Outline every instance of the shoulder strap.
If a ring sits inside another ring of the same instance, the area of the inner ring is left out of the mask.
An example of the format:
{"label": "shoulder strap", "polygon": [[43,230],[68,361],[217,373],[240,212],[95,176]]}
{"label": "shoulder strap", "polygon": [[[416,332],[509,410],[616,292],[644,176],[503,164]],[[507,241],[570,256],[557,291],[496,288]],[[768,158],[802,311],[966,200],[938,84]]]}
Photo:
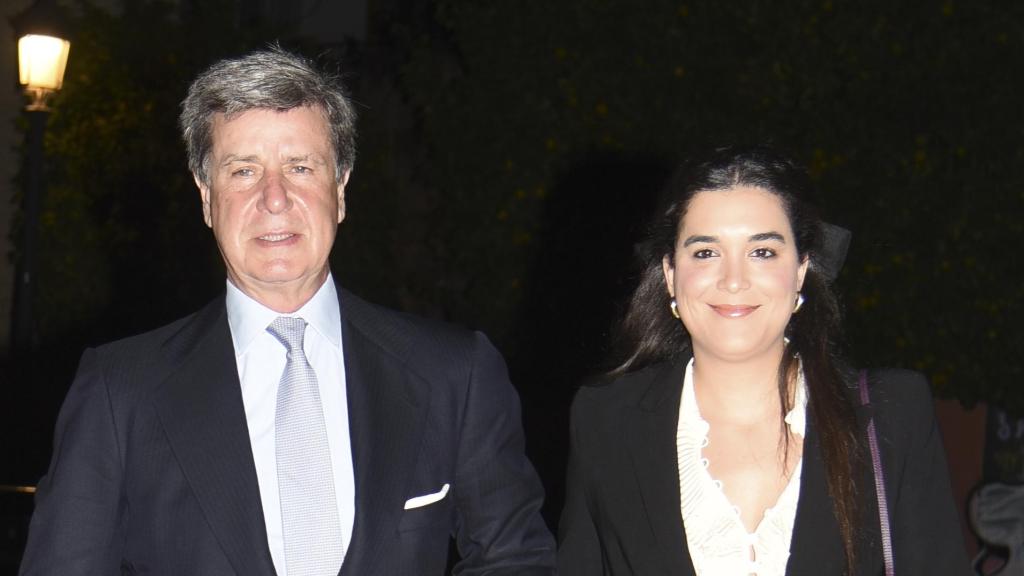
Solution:
{"label": "shoulder strap", "polygon": [[[883,556],[886,576],[894,576],[893,557],[890,525],[883,468],[881,462],[876,429],[874,423],[873,414],[869,414],[867,430],[873,469],[880,523]],[[867,381],[866,370],[860,370],[858,383],[862,405],[870,405],[870,401]]]}

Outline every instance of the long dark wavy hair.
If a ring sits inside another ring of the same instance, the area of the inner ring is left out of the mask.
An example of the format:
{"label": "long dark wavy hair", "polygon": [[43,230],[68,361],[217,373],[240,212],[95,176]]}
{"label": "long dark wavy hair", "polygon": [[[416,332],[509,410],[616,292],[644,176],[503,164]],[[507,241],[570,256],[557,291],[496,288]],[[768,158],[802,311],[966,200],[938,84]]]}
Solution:
{"label": "long dark wavy hair", "polygon": [[[639,247],[640,277],[614,335],[612,376],[634,371],[652,364],[691,355],[690,337],[682,323],[671,315],[662,266],[663,257],[674,260],[679,231],[688,206],[696,194],[745,186],[758,187],[778,197],[791,224],[800,261],[810,260],[801,291],[806,300],[798,314],[793,314],[786,328],[787,343],[778,371],[778,390],[783,416],[792,408],[788,385],[801,362],[807,387],[809,411],[819,435],[829,491],[843,542],[849,572],[853,572],[855,529],[858,514],[855,466],[860,454],[854,408],[848,395],[847,368],[836,348],[841,327],[839,305],[823,273],[823,224],[807,200],[813,188],[805,170],[788,158],[766,147],[720,148],[702,160],[686,164],[675,173],[666,189],[664,206]],[[788,448],[788,436],[782,423],[781,440]]]}

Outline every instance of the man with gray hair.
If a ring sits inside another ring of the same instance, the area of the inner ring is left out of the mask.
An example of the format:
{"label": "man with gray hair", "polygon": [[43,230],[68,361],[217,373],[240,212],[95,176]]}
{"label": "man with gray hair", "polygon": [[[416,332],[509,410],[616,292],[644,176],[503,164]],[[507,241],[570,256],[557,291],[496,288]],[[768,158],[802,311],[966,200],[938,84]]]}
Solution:
{"label": "man with gray hair", "polygon": [[389,575],[444,575],[453,536],[460,554],[454,573],[468,575],[554,575],[554,542],[538,513],[544,493],[525,454],[518,402],[501,356],[482,335],[376,307],[337,287],[327,264],[338,226],[345,216],[345,190],[355,157],[355,113],[338,80],[296,56],[274,48],[213,65],[192,84],[179,117],[206,224],[211,227],[226,266],[226,292],[196,313],[154,331],[86,351],[58,419],[51,465],[39,488],[21,575],[103,575],[107,574],[281,576]]}

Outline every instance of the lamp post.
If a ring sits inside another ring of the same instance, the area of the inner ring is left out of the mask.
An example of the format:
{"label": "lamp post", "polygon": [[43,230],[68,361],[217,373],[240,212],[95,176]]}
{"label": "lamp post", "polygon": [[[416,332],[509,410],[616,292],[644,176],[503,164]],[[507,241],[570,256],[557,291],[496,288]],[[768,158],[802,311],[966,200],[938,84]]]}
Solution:
{"label": "lamp post", "polygon": [[43,137],[49,111],[46,99],[61,87],[70,46],[61,13],[54,0],[38,0],[22,13],[11,18],[12,27],[18,39],[19,81],[30,98],[26,108],[29,118],[27,187],[23,196],[23,215],[21,251],[15,269],[15,284],[11,331],[12,350],[16,355],[34,350],[35,338],[33,303],[37,274],[39,224],[43,190]]}

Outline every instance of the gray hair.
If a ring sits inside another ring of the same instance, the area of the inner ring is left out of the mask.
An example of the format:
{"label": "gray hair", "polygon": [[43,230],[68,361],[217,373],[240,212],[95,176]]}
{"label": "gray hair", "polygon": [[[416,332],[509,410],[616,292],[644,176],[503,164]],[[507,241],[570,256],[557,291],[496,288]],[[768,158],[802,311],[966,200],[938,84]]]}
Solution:
{"label": "gray hair", "polygon": [[355,158],[355,110],[339,77],[317,69],[311,61],[272,45],[266,50],[254,52],[240,58],[221,60],[202,73],[191,85],[182,103],[179,124],[187,149],[189,169],[201,182],[209,184],[208,160],[212,145],[211,125],[215,114],[222,114],[229,118],[253,109],[268,109],[284,111],[304,106],[318,107],[325,114],[335,158],[335,177],[340,181],[344,172],[352,168]]}

